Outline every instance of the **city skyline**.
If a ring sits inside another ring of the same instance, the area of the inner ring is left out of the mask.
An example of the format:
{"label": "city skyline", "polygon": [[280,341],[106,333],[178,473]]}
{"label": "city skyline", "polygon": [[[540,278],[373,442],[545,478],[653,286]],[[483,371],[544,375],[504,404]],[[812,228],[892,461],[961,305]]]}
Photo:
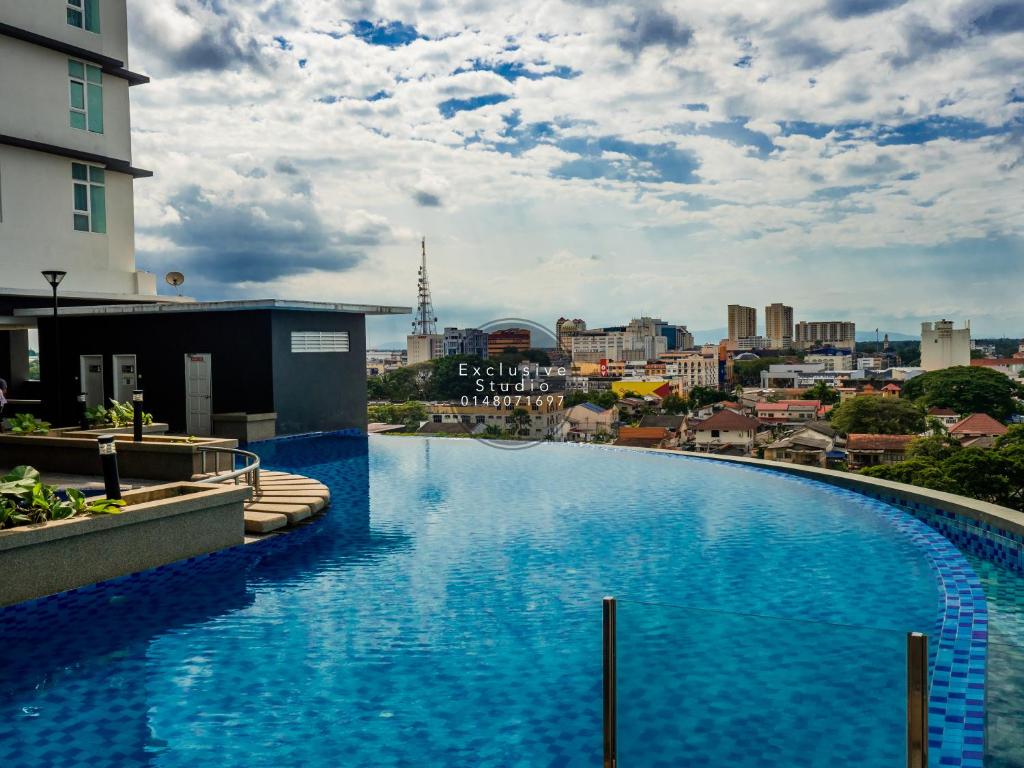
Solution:
{"label": "city skyline", "polygon": [[[796,307],[797,319],[851,318],[861,326],[914,334],[925,319],[971,320],[977,335],[1020,335],[1024,317],[1014,286],[1022,275],[1024,172],[1020,140],[1024,20],[1011,4],[990,0],[932,3],[921,0],[834,0],[793,8],[784,5],[574,2],[445,4],[304,2],[235,4],[186,1],[144,4],[132,16],[132,61],[154,81],[132,93],[135,149],[141,165],[159,172],[137,188],[138,265],[160,274],[175,268],[186,274],[185,292],[200,298],[294,297],[360,301],[366,297],[409,306],[421,235],[430,241],[435,304],[445,323],[465,328],[500,316],[588,317],[590,307],[607,308],[609,316],[645,312],[701,329],[722,327],[721,308],[732,302],[761,308],[775,300]],[[371,323],[371,342],[399,340],[405,330],[399,320]]]}

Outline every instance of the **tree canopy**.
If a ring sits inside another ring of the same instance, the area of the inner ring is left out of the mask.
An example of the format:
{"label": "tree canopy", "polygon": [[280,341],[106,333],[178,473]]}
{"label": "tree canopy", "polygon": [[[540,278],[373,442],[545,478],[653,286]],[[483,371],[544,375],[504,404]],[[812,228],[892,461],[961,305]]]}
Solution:
{"label": "tree canopy", "polygon": [[812,400],[818,400],[825,405],[835,404],[839,401],[840,396],[838,391],[824,382],[820,381],[811,387],[802,394],[803,399]]}
{"label": "tree canopy", "polygon": [[896,434],[915,434],[923,432],[926,428],[924,411],[918,406],[904,399],[873,396],[856,396],[834,408],[830,413],[832,426],[841,433]]}
{"label": "tree canopy", "polygon": [[1024,425],[1014,425],[997,442],[994,449],[967,448],[944,436],[931,436],[918,439],[911,444],[905,461],[887,465],[874,466],[860,471],[864,475],[906,483],[962,495],[1024,511]]}
{"label": "tree canopy", "polygon": [[913,400],[926,408],[935,407],[950,408],[960,414],[985,413],[1001,421],[1006,421],[1018,408],[1015,398],[1021,396],[1022,391],[1019,385],[1000,372],[980,366],[957,366],[923,374],[909,380],[904,385],[903,396]]}

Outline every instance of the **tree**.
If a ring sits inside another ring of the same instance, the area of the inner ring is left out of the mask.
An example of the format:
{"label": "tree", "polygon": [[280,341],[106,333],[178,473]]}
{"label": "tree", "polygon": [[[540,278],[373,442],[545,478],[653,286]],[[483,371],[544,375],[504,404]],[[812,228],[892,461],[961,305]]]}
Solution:
{"label": "tree", "polygon": [[716,402],[720,402],[727,399],[727,394],[712,388],[700,386],[694,386],[687,394],[687,401],[691,409],[695,410]]}
{"label": "tree", "polygon": [[832,425],[838,431],[845,434],[856,433],[883,434],[920,434],[925,428],[924,410],[905,399],[887,398],[872,396],[857,396],[836,407],[830,414]]}
{"label": "tree", "polygon": [[513,411],[510,417],[511,421],[510,426],[513,434],[519,436],[528,435],[532,420],[530,414],[524,409],[518,408]]}
{"label": "tree", "polygon": [[687,401],[683,398],[673,392],[663,399],[661,403],[661,410],[667,414],[676,415],[686,413],[688,409]]}
{"label": "tree", "polygon": [[410,401],[405,403],[377,405],[368,406],[368,417],[370,421],[392,424],[403,424],[407,431],[414,431],[419,428],[420,424],[428,419],[427,410],[423,403],[416,401]]}
{"label": "tree", "polygon": [[566,395],[564,401],[565,407],[570,407],[584,403],[592,403],[602,408],[607,409],[613,407],[618,399],[614,392],[610,390],[600,390],[587,392],[573,391]]}
{"label": "tree", "polygon": [[838,402],[840,398],[838,391],[824,382],[820,381],[803,393],[803,399],[812,400],[818,400],[825,405],[834,404]]}
{"label": "tree", "polygon": [[760,375],[762,371],[768,370],[770,365],[782,362],[782,358],[774,357],[768,357],[755,360],[734,360],[733,365],[733,379],[740,384],[750,386],[760,386]]}
{"label": "tree", "polygon": [[1021,386],[997,371],[978,366],[956,366],[950,368],[929,372],[910,379],[904,385],[903,396],[913,400],[926,408],[935,407],[950,408],[960,414],[985,413],[1001,421],[1006,421],[1018,408],[1015,398],[1024,394]]}
{"label": "tree", "polygon": [[404,402],[408,400],[422,398],[424,394],[425,371],[429,370],[429,364],[425,363],[420,365],[403,367],[368,380],[367,387],[368,399],[373,400],[384,400],[392,402]]}

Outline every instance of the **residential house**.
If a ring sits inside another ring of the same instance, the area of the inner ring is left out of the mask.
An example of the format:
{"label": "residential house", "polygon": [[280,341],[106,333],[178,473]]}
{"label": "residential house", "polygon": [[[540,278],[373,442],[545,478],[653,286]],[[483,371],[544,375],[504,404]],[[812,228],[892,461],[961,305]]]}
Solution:
{"label": "residential house", "polygon": [[995,443],[996,439],[1007,432],[1008,428],[1003,424],[987,414],[981,413],[974,413],[961,420],[948,429],[950,435],[962,443],[966,447],[974,447],[983,448],[992,447]]}
{"label": "residential house", "polygon": [[521,437],[536,440],[564,441],[567,437],[570,427],[566,415],[566,410],[560,407],[556,398],[552,404],[544,398],[522,396],[522,403],[517,404],[517,396],[510,396],[508,405],[503,402],[500,406],[486,405],[462,405],[451,403],[437,403],[429,406],[430,421],[435,424],[450,423],[460,423],[466,426],[481,425],[483,429],[493,426],[505,431],[513,430],[514,416],[515,411],[524,411],[529,414],[530,420],[529,424],[523,427]]}
{"label": "residential house", "polygon": [[1021,379],[1024,374],[1024,357],[1015,356],[1010,358],[974,359],[970,361],[970,366],[983,367],[1000,372],[1012,379],[1017,380]]}
{"label": "residential house", "polygon": [[669,434],[669,441],[673,446],[677,446],[683,433],[685,420],[685,416],[681,415],[655,414],[648,414],[643,416],[639,424],[640,427],[650,427],[661,428],[667,430]]}
{"label": "residential house", "polygon": [[694,436],[695,450],[718,453],[738,453],[745,456],[752,450],[760,423],[756,420],[736,413],[728,409],[722,409],[696,426]]}
{"label": "residential house", "polygon": [[843,442],[834,429],[826,422],[815,421],[801,426],[790,432],[780,439],[766,446],[764,450],[764,457],[769,460],[779,461],[809,466],[827,466],[829,460],[845,458],[845,454],[841,449]]}
{"label": "residential house", "polygon": [[960,415],[956,413],[953,409],[947,408],[931,407],[927,413],[928,418],[934,418],[941,422],[947,429],[955,425],[961,420]]}
{"label": "residential house", "polygon": [[821,404],[819,400],[786,400],[775,402],[765,402],[757,403],[755,407],[755,413],[758,420],[765,425],[795,425],[813,420],[817,417]]}
{"label": "residential house", "polygon": [[668,447],[671,437],[669,430],[659,427],[629,427],[625,426],[620,428],[618,437],[613,445],[622,446],[656,448]]}
{"label": "residential house", "polygon": [[918,438],[914,435],[864,434],[855,433],[848,435],[846,447],[850,469],[856,469],[883,464],[892,464],[903,460],[909,444]]}
{"label": "residential house", "polygon": [[569,441],[586,442],[606,436],[611,436],[614,432],[615,424],[618,418],[617,408],[604,409],[594,403],[583,403],[572,407],[566,410],[566,417],[569,423],[569,432],[568,437]]}

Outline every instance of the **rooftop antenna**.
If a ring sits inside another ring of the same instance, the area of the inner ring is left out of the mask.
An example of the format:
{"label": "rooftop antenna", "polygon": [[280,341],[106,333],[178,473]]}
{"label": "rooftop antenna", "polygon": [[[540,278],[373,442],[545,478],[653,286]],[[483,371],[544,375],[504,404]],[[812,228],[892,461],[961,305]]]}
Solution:
{"label": "rooftop antenna", "polygon": [[181,294],[180,286],[184,283],[185,277],[181,272],[173,271],[166,274],[165,281],[176,289],[177,294],[180,298]]}
{"label": "rooftop antenna", "polygon": [[425,241],[425,236],[421,242],[421,265],[419,269],[418,284],[418,297],[416,318],[411,324],[416,335],[436,335],[436,326],[437,320],[432,303],[427,272]]}

